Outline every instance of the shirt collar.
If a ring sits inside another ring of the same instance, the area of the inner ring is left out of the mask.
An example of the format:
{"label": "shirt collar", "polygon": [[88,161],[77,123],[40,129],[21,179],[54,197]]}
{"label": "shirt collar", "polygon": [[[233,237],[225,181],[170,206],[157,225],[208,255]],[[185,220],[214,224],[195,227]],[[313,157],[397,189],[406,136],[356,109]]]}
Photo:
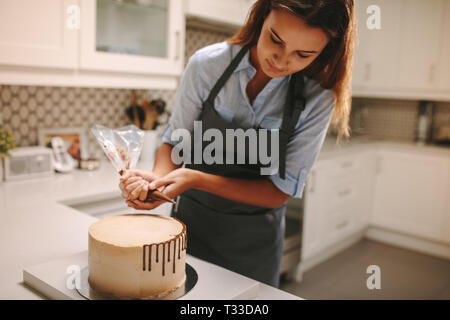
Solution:
{"label": "shirt collar", "polygon": [[[252,72],[256,72],[256,69],[251,65],[250,60],[250,50],[248,50],[238,65],[235,69],[234,72],[238,72],[242,70],[246,70],[247,69],[252,70]],[[291,76],[292,75],[288,75],[288,76],[276,78],[272,78],[269,83],[273,83],[275,85],[283,81],[284,80],[290,80]],[[238,45],[233,45],[233,49],[232,53],[234,58],[242,47]]]}

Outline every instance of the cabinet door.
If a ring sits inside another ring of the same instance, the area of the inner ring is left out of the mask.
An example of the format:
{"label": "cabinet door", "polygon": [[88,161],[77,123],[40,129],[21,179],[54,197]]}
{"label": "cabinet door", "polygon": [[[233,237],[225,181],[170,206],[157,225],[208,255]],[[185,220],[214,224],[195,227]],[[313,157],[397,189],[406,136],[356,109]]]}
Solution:
{"label": "cabinet door", "polygon": [[447,181],[446,196],[447,202],[446,207],[444,211],[444,217],[441,230],[441,238],[448,243],[450,243],[450,160],[449,158],[448,165],[448,176]]}
{"label": "cabinet door", "polygon": [[305,260],[319,252],[322,248],[323,241],[322,226],[324,223],[322,217],[324,211],[323,200],[321,196],[324,193],[323,189],[325,185],[326,169],[318,165],[314,165],[311,171],[306,184],[303,196],[304,200],[303,233],[302,231],[302,250],[301,254],[302,260]]}
{"label": "cabinet door", "polygon": [[77,63],[77,48],[78,34],[77,23],[79,19],[79,11],[78,0],[64,0],[60,1],[48,0],[33,1],[29,0],[0,0],[0,64],[39,67],[75,68]]}
{"label": "cabinet door", "polygon": [[255,1],[251,0],[226,0],[228,1],[220,0],[186,0],[186,14],[189,16],[197,17],[208,21],[236,26],[240,26],[243,25],[246,16],[251,3]]}
{"label": "cabinet door", "polygon": [[397,39],[400,43],[400,48],[398,76],[398,85],[403,88],[417,88],[421,89],[432,88],[436,88],[438,80],[437,75],[437,69],[438,56],[440,48],[440,34],[442,26],[441,22],[442,18],[443,6],[442,0],[408,0],[403,2],[403,9],[400,17],[402,25],[401,28],[401,36]]}
{"label": "cabinet door", "polygon": [[[357,0],[356,3],[356,12],[358,23],[358,42],[357,49],[355,53],[355,61],[353,86],[357,89],[378,88],[388,88],[393,86],[397,82],[399,45],[400,31],[400,23],[399,18],[402,8],[402,1],[398,0],[394,1],[390,0]],[[375,6],[379,9],[381,25],[379,29],[368,30],[367,21],[375,14],[371,11],[367,12],[368,6]]]}
{"label": "cabinet door", "polygon": [[440,53],[439,66],[438,70],[439,74],[439,83],[438,87],[445,90],[446,92],[450,91],[450,38],[450,1],[445,1],[444,12],[443,26],[441,34],[441,40],[442,48]]}
{"label": "cabinet door", "polygon": [[81,0],[81,68],[90,70],[115,71],[124,73],[155,74],[176,76],[182,74],[184,45],[184,24],[182,2],[178,0],[136,0],[132,2],[122,2],[106,0]]}
{"label": "cabinet door", "polygon": [[442,241],[441,232],[441,225],[446,214],[446,209],[448,192],[447,187],[449,174],[448,161],[442,158],[416,154],[410,154],[384,150],[378,154],[378,160],[373,202],[372,223],[377,226],[414,235]]}

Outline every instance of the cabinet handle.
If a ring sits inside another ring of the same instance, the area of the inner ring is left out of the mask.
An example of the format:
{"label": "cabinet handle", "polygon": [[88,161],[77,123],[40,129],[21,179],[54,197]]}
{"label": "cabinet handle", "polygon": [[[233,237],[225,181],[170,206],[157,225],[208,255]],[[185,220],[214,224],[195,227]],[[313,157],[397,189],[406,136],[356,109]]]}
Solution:
{"label": "cabinet handle", "polygon": [[309,188],[310,193],[313,193],[315,188],[315,172],[314,170],[312,172],[311,170],[310,186],[310,190]]}
{"label": "cabinet handle", "polygon": [[435,63],[433,63],[430,65],[429,74],[429,83],[434,83],[435,77]]}
{"label": "cabinet handle", "polygon": [[348,223],[347,219],[346,221],[345,219],[344,221],[336,225],[336,229],[341,229],[345,227]]}
{"label": "cabinet handle", "polygon": [[371,72],[371,64],[368,62],[366,62],[365,65],[365,72],[364,79],[365,81],[369,81],[370,80]]}
{"label": "cabinet handle", "polygon": [[181,32],[177,31],[175,33],[176,42],[175,55],[175,60],[178,61],[180,57],[180,33]]}
{"label": "cabinet handle", "polygon": [[341,168],[347,168],[352,166],[353,164],[353,162],[351,161],[346,161],[341,163]]}
{"label": "cabinet handle", "polygon": [[342,197],[351,193],[351,189],[345,189],[347,190],[340,191],[338,194],[341,198]]}
{"label": "cabinet handle", "polygon": [[381,158],[379,155],[376,159],[375,168],[376,166],[375,171],[375,173],[378,174],[381,172]]}

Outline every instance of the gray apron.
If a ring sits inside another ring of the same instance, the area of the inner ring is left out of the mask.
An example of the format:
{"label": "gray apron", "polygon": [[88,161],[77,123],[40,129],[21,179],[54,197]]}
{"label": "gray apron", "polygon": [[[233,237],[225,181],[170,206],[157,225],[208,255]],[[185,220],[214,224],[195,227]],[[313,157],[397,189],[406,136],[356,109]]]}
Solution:
{"label": "gray apron", "polygon": [[[172,215],[183,221],[186,225],[188,238],[187,253],[204,260],[272,286],[278,287],[285,229],[285,205],[277,208],[267,208],[245,204],[224,198],[211,193],[194,189],[190,189],[180,195],[176,208],[172,211]],[[285,168],[286,146],[300,115],[305,105],[303,97],[303,74],[300,72],[291,76],[288,97],[284,110],[282,126],[279,132],[279,169],[281,177],[285,178]],[[247,129],[225,120],[217,112],[214,107],[214,99],[250,47],[246,45],[241,49],[214,86],[203,106],[200,118],[203,131],[212,128],[219,129],[225,138],[225,129]],[[217,175],[245,179],[269,179],[259,174],[262,166],[258,160],[257,164],[248,164],[248,144],[246,154],[246,164],[186,164],[186,168],[197,170]],[[202,144],[202,149],[210,142],[194,141]],[[270,151],[270,135],[268,139],[268,146]]]}

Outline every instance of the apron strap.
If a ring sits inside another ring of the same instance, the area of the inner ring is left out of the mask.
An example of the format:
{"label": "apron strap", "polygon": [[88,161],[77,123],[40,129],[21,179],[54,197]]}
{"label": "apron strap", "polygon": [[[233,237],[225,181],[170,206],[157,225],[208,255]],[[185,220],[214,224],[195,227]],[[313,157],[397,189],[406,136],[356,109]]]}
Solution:
{"label": "apron strap", "polygon": [[248,45],[243,46],[238,53],[233,59],[224,72],[218,80],[210,92],[208,97],[206,101],[205,102],[209,108],[214,106],[214,100],[218,94],[221,89],[225,84],[229,78],[249,49],[250,48],[250,44],[246,44]]}
{"label": "apron strap", "polygon": [[289,139],[295,128],[301,113],[305,107],[305,99],[303,94],[304,88],[304,82],[303,71],[299,71],[291,76],[287,100],[283,115],[283,119],[280,131],[279,152],[279,170],[281,179],[285,179],[286,163],[286,156],[287,146]]}
{"label": "apron strap", "polygon": [[[280,131],[279,152],[279,169],[281,178],[285,180],[286,156],[286,151],[289,138],[294,130],[301,113],[305,107],[305,100],[303,95],[304,85],[303,71],[299,71],[291,76],[287,100],[285,105],[282,124]],[[249,43],[241,48],[237,55],[233,59],[211,90],[205,102],[207,108],[213,108],[215,99],[218,94],[251,46]]]}

